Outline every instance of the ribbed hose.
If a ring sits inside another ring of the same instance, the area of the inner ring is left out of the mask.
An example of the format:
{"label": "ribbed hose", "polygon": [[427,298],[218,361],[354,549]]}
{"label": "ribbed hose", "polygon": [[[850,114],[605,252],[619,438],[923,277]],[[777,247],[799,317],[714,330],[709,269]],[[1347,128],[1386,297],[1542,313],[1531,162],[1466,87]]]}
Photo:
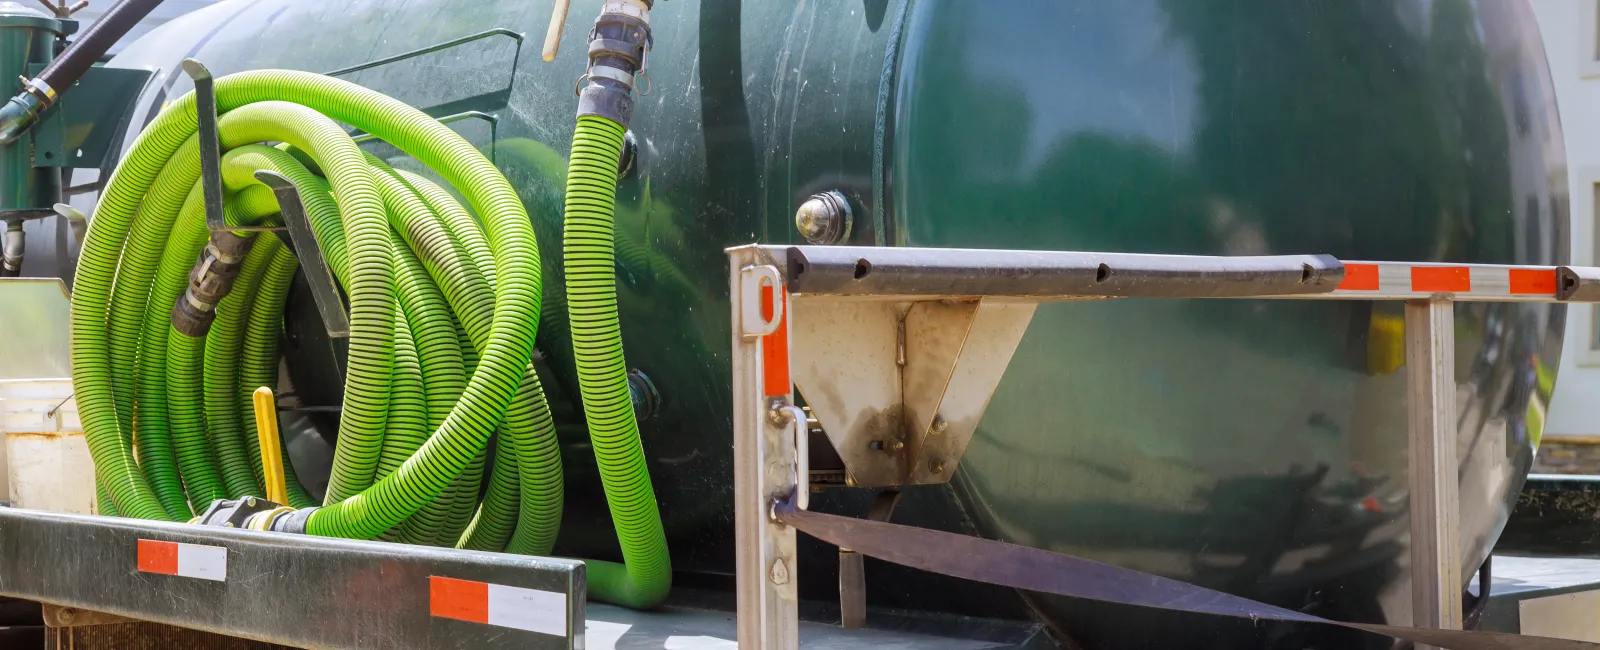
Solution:
{"label": "ribbed hose", "polygon": [[615,263],[614,198],[618,165],[624,143],[624,127],[603,117],[579,116],[574,134],[566,187],[563,245],[569,317],[575,358],[587,424],[607,500],[625,563],[589,561],[587,571],[590,592],[598,599],[631,607],[645,608],[660,604],[670,590],[671,570],[663,528],[643,452],[628,385],[617,308]]}
{"label": "ribbed hose", "polygon": [[[513,190],[482,155],[452,131],[415,109],[353,84],[305,72],[261,71],[223,77],[216,85],[231,211],[237,221],[255,217],[248,202],[272,196],[248,177],[249,170],[273,168],[297,183],[330,264],[349,296],[352,331],[346,396],[329,498],[307,521],[307,532],[369,539],[428,511],[417,536],[442,544],[466,525],[475,507],[485,445],[494,429],[518,420],[527,443],[555,444],[543,399],[529,365],[541,298],[538,252],[529,220]],[[247,268],[204,337],[176,334],[165,321],[207,236],[199,206],[193,96],[176,101],[150,124],[109,181],[80,260],[73,299],[73,367],[76,395],[100,482],[108,494],[101,510],[150,519],[185,519],[220,495],[259,491],[250,420],[242,409],[252,384],[275,384],[275,340],[293,262],[265,246],[248,256]],[[390,188],[388,170],[374,168],[334,119],[377,135],[430,167],[465,196],[483,227],[452,201],[403,183]],[[425,250],[413,256],[391,224],[390,206],[403,199],[425,207],[411,218],[435,224],[462,252],[481,244],[488,254],[471,260],[477,279],[439,278]],[[502,504],[479,514],[476,529],[523,530],[525,523]],[[311,157],[328,182],[324,183],[287,154],[273,160],[256,142],[286,142]],[[444,295],[461,282],[478,282],[484,308],[463,309]],[[560,508],[530,514],[522,512],[552,542]],[[559,463],[525,473],[553,484],[559,505]],[[520,400],[517,417],[506,414],[513,397]],[[504,459],[521,469],[520,456]]]}
{"label": "ribbed hose", "polygon": [[[277,171],[296,185],[326,261],[348,296],[352,329],[344,405],[326,505],[309,514],[306,532],[541,554],[552,549],[561,517],[561,464],[554,426],[530,356],[541,307],[540,261],[531,223],[515,193],[489,162],[449,128],[398,101],[346,82],[302,72],[260,71],[223,77],[216,84],[229,223],[251,223],[276,212],[276,199],[254,177],[255,170]],[[143,518],[185,520],[216,498],[260,493],[262,480],[249,399],[255,386],[277,384],[277,337],[296,258],[273,236],[259,238],[209,330],[197,336],[174,330],[167,317],[206,241],[192,95],[177,100],[147,127],[108,183],[78,267],[73,304],[73,369],[80,412],[104,493],[102,511]],[[671,584],[665,539],[634,420],[616,315],[612,212],[622,129],[606,119],[581,118],[575,136],[567,186],[565,246],[573,337],[587,421],[625,563],[589,562],[590,590],[599,599],[641,608],[661,603]],[[376,135],[433,169],[466,198],[472,213],[432,182],[369,160],[334,119]],[[480,504],[479,486],[495,430],[494,469]],[[298,508],[311,502],[288,467],[291,504]]]}

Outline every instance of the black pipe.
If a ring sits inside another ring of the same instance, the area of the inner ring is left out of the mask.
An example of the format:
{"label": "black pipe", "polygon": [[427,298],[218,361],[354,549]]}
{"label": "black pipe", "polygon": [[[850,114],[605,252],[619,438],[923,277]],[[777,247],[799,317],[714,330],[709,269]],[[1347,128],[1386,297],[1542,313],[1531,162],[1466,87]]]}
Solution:
{"label": "black pipe", "polygon": [[0,109],[0,144],[12,142],[34,124],[39,116],[52,106],[59,98],[60,94],[79,80],[91,66],[159,4],[162,0],[122,0],[105,14],[52,61],[39,76],[26,82],[23,89]]}
{"label": "black pipe", "polygon": [[150,13],[163,0],[121,0],[83,33],[39,74],[38,78],[60,93],[74,83],[119,40]]}

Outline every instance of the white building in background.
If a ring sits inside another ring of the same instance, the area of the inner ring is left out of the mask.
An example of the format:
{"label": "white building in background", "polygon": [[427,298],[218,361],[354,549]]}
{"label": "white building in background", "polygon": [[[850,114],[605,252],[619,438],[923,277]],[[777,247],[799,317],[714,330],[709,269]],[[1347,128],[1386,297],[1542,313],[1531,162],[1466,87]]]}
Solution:
{"label": "white building in background", "polygon": [[[1568,160],[1571,260],[1574,265],[1596,265],[1596,197],[1600,190],[1600,39],[1600,0],[1531,0],[1542,34],[1560,110]],[[1600,343],[1595,306],[1569,306],[1566,334],[1554,398],[1544,434],[1545,442],[1600,442]]]}

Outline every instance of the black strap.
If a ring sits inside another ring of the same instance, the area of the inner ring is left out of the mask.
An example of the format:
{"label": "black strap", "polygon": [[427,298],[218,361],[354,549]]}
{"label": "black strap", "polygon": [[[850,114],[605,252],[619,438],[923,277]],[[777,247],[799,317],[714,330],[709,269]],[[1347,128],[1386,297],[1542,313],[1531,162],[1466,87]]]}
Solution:
{"label": "black strap", "polygon": [[1446,630],[1335,621],[1254,601],[1171,579],[1049,551],[957,534],[800,510],[787,502],[774,505],[774,518],[825,542],[885,561],[937,573],[1007,587],[1111,603],[1244,618],[1339,626],[1453,650],[1597,650],[1600,644],[1493,632]]}

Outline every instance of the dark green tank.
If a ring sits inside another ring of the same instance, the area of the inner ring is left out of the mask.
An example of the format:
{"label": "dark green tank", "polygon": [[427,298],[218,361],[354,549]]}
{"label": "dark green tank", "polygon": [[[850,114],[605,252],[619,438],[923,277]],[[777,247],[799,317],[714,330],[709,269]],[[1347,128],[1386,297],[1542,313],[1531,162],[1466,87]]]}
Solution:
{"label": "dark green tank", "polygon": [[[630,127],[639,145],[634,172],[619,186],[619,278],[627,359],[659,389],[659,408],[641,424],[680,585],[726,589],[733,571],[731,418],[725,246],[796,241],[794,209],[813,192],[840,190],[858,215],[849,243],[1207,254],[1328,253],[1342,258],[1541,264],[1564,263],[1568,246],[1564,142],[1539,33],[1523,1],[1411,0],[668,0],[652,11],[651,87]],[[1408,623],[1405,381],[1397,304],[1131,300],[1041,306],[950,487],[911,490],[895,521],[993,537],[1107,561],[1334,618]],[[416,0],[356,3],[315,0],[231,0],[168,24],[126,48],[112,65],[158,69],[129,130],[190,87],[176,61],[193,55],[219,74],[270,67],[331,71],[497,27],[543,35],[551,1]],[[522,194],[542,240],[548,301],[560,300],[560,197],[588,25],[599,3],[576,1],[558,59],[540,62],[537,45],[495,36],[346,76],[440,115],[482,110],[498,119],[452,123],[491,156]],[[1460,305],[1457,312],[1463,575],[1478,569],[1504,525],[1539,438],[1565,323],[1561,306]],[[1385,647],[1376,637],[1302,637],[1299,629],[1045,599],[872,563],[868,579],[871,605],[1000,618],[1038,618],[1083,647]],[[592,557],[617,555],[579,409],[560,310],[541,323],[539,345],[563,432],[569,501],[558,553]],[[308,403],[337,404],[338,385],[316,385],[330,358],[304,293],[289,328],[291,371]],[[834,549],[803,540],[803,595],[822,601],[834,598]],[[863,515],[872,495],[846,489],[817,496],[813,509]],[[377,149],[398,167],[417,167],[394,150]]]}

